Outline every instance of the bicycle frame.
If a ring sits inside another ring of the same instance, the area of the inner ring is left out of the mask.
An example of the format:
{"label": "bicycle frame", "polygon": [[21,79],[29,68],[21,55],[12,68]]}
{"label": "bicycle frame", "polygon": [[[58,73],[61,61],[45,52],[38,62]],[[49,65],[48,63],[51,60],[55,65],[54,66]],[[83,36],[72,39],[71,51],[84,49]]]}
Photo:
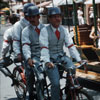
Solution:
{"label": "bicycle frame", "polygon": [[[12,82],[11,86],[16,85],[20,84],[19,83],[17,79],[15,77],[7,67],[2,67],[0,70],[4,75],[9,77],[12,81]],[[3,68],[4,68],[4,69],[3,70]]]}
{"label": "bicycle frame", "polygon": [[[67,70],[67,75],[66,75],[67,77],[66,78],[65,77],[62,77],[66,79],[66,84],[64,89],[65,89],[65,93],[66,93],[66,95],[69,95],[69,97],[68,98],[66,98],[66,100],[78,100],[76,99],[78,91],[80,91],[83,88],[82,86],[81,87],[76,77],[75,74],[72,73],[72,69],[69,69]],[[82,65],[86,65],[86,62],[85,62],[79,66],[75,68],[77,68],[81,67]],[[79,98],[79,97],[78,97]],[[79,99],[80,100],[80,99]]]}
{"label": "bicycle frame", "polygon": [[[24,72],[24,68],[21,64],[20,66],[16,65],[16,66],[13,70],[13,75],[15,71],[18,71],[20,75],[22,80],[21,80],[26,86],[26,78]],[[15,77],[16,77],[16,76],[15,75]]]}
{"label": "bicycle frame", "polygon": [[[62,95],[63,97],[63,92],[64,90],[66,94],[67,95],[65,96],[70,95],[69,97],[71,98],[67,98],[66,96],[66,100],[76,100],[77,91],[80,91],[82,88],[79,83],[75,75],[76,74],[72,74],[72,69],[65,70],[66,72],[66,76],[62,76],[60,77],[66,79],[65,87],[61,89],[60,90],[60,100],[63,100]],[[63,65],[64,64],[58,63],[53,63],[59,67],[63,67],[65,69]],[[48,87],[52,84],[47,85],[47,81],[46,84],[46,88],[44,88],[48,91],[48,89]],[[48,92],[47,93],[48,97],[49,96],[48,100],[50,99],[49,92]],[[78,67],[78,68],[85,64],[87,62],[84,63],[79,66]],[[60,70],[60,71],[62,75],[62,70]],[[46,82],[46,77],[45,80]],[[59,68],[58,67],[58,69],[59,69]],[[80,100],[80,99],[79,98],[79,100]]]}
{"label": "bicycle frame", "polygon": [[[76,100],[76,94],[77,92],[75,91],[79,91],[81,88],[82,90],[82,88],[79,83],[76,77],[72,75],[73,74],[69,71],[67,74],[66,81],[65,92],[66,90],[66,95],[70,95],[70,100]],[[67,99],[69,100],[69,98]]]}
{"label": "bicycle frame", "polygon": [[[18,99],[23,99],[24,100],[26,95],[26,79],[25,78],[23,66],[20,67],[15,64],[15,66],[12,73],[11,71],[10,71],[7,65],[6,67],[4,64],[4,61],[2,61],[4,60],[0,61],[0,70],[5,76],[9,77],[12,81],[11,87],[12,85],[15,89],[16,94]],[[18,80],[18,76],[17,78],[15,74],[14,76],[14,71],[18,71],[19,75],[20,73],[21,79],[22,80]],[[13,61],[13,63],[14,63],[14,62]]]}

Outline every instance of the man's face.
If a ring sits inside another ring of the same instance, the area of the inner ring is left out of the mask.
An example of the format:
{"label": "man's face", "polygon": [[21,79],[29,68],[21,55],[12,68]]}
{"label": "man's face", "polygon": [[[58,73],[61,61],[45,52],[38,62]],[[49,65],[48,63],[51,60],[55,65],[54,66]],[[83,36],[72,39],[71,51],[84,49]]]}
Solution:
{"label": "man's face", "polygon": [[40,16],[38,15],[34,16],[29,16],[28,21],[33,25],[37,26],[39,24],[39,20]]}
{"label": "man's face", "polygon": [[60,24],[62,19],[61,15],[57,14],[55,15],[53,15],[49,17],[49,22],[56,28],[58,28]]}

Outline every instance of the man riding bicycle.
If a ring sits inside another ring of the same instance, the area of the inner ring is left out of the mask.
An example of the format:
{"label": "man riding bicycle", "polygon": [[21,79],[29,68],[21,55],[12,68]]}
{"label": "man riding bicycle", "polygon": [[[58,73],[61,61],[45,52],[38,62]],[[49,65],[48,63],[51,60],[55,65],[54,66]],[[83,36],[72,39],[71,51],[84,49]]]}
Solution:
{"label": "man riding bicycle", "polygon": [[22,50],[21,52],[22,48],[21,42],[22,34],[22,30],[27,26],[30,24],[28,20],[29,16],[28,18],[28,15],[26,15],[28,7],[33,6],[35,5],[32,3],[27,3],[25,4],[24,5],[24,9],[23,7],[24,16],[26,17],[22,17],[18,22],[14,24],[14,31],[13,44],[13,48],[15,55],[16,57],[17,55],[18,60],[21,61],[22,61]]}
{"label": "man riding bicycle", "polygon": [[[22,32],[22,44],[23,48],[22,46],[23,51],[23,55],[24,55],[27,66],[25,66],[26,72],[27,83],[28,87],[29,95],[29,100],[33,100],[34,96],[33,91],[34,87],[33,89],[34,79],[34,73],[32,69],[32,68],[34,64],[37,68],[39,66],[40,60],[40,52],[39,37],[41,29],[45,26],[44,25],[39,23],[39,17],[40,19],[39,10],[37,6],[32,6],[28,8],[28,10],[27,14],[29,17],[29,19],[30,25],[25,28]],[[38,96],[38,100],[44,100],[39,96]]]}
{"label": "man riding bicycle", "polygon": [[53,62],[57,61],[59,56],[60,56],[59,61],[59,62],[63,62],[65,67],[66,67],[66,69],[69,67],[73,67],[73,68],[75,67],[72,61],[68,56],[64,55],[65,54],[63,48],[64,44],[67,48],[68,47],[70,54],[72,57],[73,58],[77,60],[75,61],[81,62],[80,54],[78,52],[76,48],[73,43],[72,38],[71,38],[69,33],[67,29],[65,29],[61,24],[60,26],[61,20],[61,10],[57,7],[52,7],[48,9],[48,19],[50,23],[50,24],[42,29],[40,33],[40,39],[39,37],[41,49],[41,58],[45,63],[45,67],[46,65],[45,69],[48,76],[51,82],[51,100],[59,100],[60,98],[60,84],[59,79],[60,81],[60,76],[58,70],[58,69],[54,64]]}
{"label": "man riding bicycle", "polygon": [[[7,70],[6,72],[6,69],[2,68],[5,66],[6,67],[10,65],[11,63],[12,65],[12,60],[14,60],[10,58],[13,56],[13,45],[12,47],[14,33],[13,28],[13,26],[11,27],[4,32],[3,41],[2,49],[1,52],[1,56],[0,61],[3,65],[4,66],[0,66],[0,71],[4,73],[5,77],[6,76],[10,75]],[[17,17],[13,17],[15,18],[12,24],[12,25],[16,23],[17,22],[19,18],[16,16]]]}

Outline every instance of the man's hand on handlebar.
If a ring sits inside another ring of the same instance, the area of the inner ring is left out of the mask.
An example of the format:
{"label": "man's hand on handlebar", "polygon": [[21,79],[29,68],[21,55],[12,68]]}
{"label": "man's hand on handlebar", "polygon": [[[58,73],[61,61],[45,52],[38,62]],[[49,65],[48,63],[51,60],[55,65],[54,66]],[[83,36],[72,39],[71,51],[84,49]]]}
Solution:
{"label": "man's hand on handlebar", "polygon": [[34,61],[30,58],[29,57],[28,62],[29,66],[32,67],[33,67]]}
{"label": "man's hand on handlebar", "polygon": [[83,60],[82,60],[77,63],[81,64],[83,63]]}
{"label": "man's hand on handlebar", "polygon": [[77,62],[81,64],[85,62],[85,63],[89,62],[86,60],[80,60],[82,61]]}
{"label": "man's hand on handlebar", "polygon": [[45,65],[49,68],[54,68],[54,64],[51,62],[47,62]]}
{"label": "man's hand on handlebar", "polygon": [[18,61],[22,61],[22,54],[20,53],[17,55]]}

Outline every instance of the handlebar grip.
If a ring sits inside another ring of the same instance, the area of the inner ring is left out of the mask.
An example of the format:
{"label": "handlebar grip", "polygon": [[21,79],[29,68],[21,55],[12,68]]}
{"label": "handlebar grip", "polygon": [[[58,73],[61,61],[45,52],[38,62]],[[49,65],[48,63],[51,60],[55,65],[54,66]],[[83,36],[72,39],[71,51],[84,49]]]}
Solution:
{"label": "handlebar grip", "polygon": [[78,66],[75,68],[79,68],[84,65],[87,65],[87,60],[83,60],[83,62]]}

